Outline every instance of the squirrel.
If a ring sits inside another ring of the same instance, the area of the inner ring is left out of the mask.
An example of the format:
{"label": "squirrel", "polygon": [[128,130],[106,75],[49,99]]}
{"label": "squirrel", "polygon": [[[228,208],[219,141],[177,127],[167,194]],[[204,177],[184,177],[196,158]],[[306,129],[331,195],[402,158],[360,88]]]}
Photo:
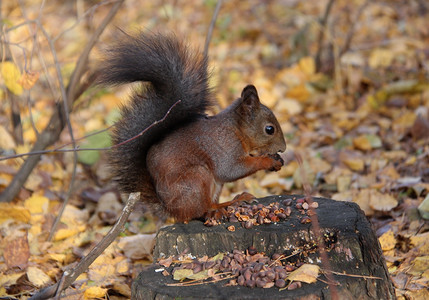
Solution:
{"label": "squirrel", "polygon": [[134,36],[126,34],[109,48],[101,65],[99,83],[106,85],[115,85],[134,82],[141,82],[140,87],[133,92],[130,103],[121,107],[121,118],[115,125],[111,135],[113,146],[110,156],[112,170],[122,193],[141,192],[141,199],[148,203],[160,204],[165,212],[181,223],[204,217],[225,207],[238,199],[218,204],[220,192],[225,183],[234,181],[252,174],[259,170],[279,171],[284,162],[278,152],[285,152],[286,144],[282,130],[272,111],[260,102],[256,88],[252,85],[248,85],[243,89],[240,97],[224,110],[214,116],[208,116],[207,112],[214,104],[214,93],[209,86],[208,57],[192,50],[173,34],[149,33],[140,33]]}

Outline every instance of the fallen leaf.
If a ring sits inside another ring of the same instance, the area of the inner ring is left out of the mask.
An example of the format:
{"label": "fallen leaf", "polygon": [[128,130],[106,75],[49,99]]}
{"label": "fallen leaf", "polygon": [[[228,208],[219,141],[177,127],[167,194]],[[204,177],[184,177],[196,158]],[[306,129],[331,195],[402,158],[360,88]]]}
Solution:
{"label": "fallen leaf", "polygon": [[41,287],[46,285],[52,281],[50,277],[44,272],[38,268],[36,267],[28,267],[27,272],[27,276],[30,282],[36,286],[37,287]]}
{"label": "fallen leaf", "polygon": [[379,240],[382,250],[385,251],[393,250],[397,242],[397,241],[392,230],[389,230],[379,237]]}
{"label": "fallen leaf", "polygon": [[358,193],[353,195],[353,202],[357,203],[361,209],[365,212],[365,215],[369,216],[374,214],[374,210],[373,209],[370,205],[370,199],[372,190],[370,189],[363,189],[358,192]]}
{"label": "fallen leaf", "polygon": [[422,203],[418,206],[418,210],[420,214],[425,220],[429,220],[429,193],[428,193]]}
{"label": "fallen leaf", "polygon": [[39,78],[40,74],[39,72],[27,71],[23,73],[21,77],[18,81],[19,85],[20,83],[24,89],[28,90],[32,88]]}
{"label": "fallen leaf", "polygon": [[302,72],[308,76],[312,75],[315,73],[316,69],[314,58],[310,56],[308,56],[300,59],[298,63],[300,68]]}
{"label": "fallen leaf", "polygon": [[174,271],[173,278],[174,280],[178,280],[180,281],[185,279],[189,276],[193,275],[193,270],[191,269],[177,269]]}
{"label": "fallen leaf", "polygon": [[420,257],[416,257],[412,263],[411,269],[406,273],[416,276],[421,276],[423,272],[427,271],[429,268],[429,256],[422,256]]}
{"label": "fallen leaf", "polygon": [[16,144],[13,138],[5,128],[1,125],[0,126],[0,149],[14,149],[16,146]]}
{"label": "fallen leaf", "polygon": [[370,197],[369,205],[372,209],[380,211],[389,211],[398,205],[398,200],[392,196],[388,194],[384,193],[381,193],[376,190],[371,190]]}
{"label": "fallen leaf", "polygon": [[108,290],[107,288],[103,288],[95,286],[87,288],[84,293],[84,298],[86,299],[103,298],[105,297]]}
{"label": "fallen leaf", "polygon": [[10,268],[19,267],[20,269],[24,269],[27,267],[29,256],[30,258],[29,246],[28,241],[26,233],[24,236],[18,237],[7,242],[4,251],[3,255],[6,265]]}
{"label": "fallen leaf", "polygon": [[30,212],[32,214],[37,214],[46,213],[48,208],[49,203],[49,199],[47,197],[35,194],[34,193],[31,197],[25,200],[24,205]]}
{"label": "fallen leaf", "polygon": [[62,228],[57,231],[54,236],[53,240],[56,241],[60,241],[65,239],[76,235],[80,232],[82,232],[86,230],[86,226],[84,225],[78,225],[80,226],[75,226],[72,228]]}
{"label": "fallen leaf", "polygon": [[113,263],[108,262],[106,264],[100,265],[90,266],[90,267],[87,273],[88,273],[88,278],[98,283],[108,284],[106,283],[110,280],[110,281],[115,282],[111,280],[110,279],[114,279],[119,274],[116,274],[115,266],[111,264]]}
{"label": "fallen leaf", "polygon": [[288,275],[287,280],[294,281],[298,281],[308,283],[313,283],[317,281],[317,279],[320,269],[318,265],[308,264],[304,264],[296,270],[292,272]]}
{"label": "fallen leaf", "polygon": [[139,234],[135,235],[121,238],[118,243],[118,247],[123,251],[125,256],[132,259],[139,259],[147,257],[151,255],[153,247],[155,244],[155,240],[156,234]]}
{"label": "fallen leaf", "polygon": [[173,260],[172,256],[168,256],[170,257],[164,259],[160,259],[158,263],[163,266],[167,268],[172,264]]}
{"label": "fallen leaf", "polygon": [[365,165],[364,161],[361,157],[353,156],[343,156],[342,158],[341,156],[341,161],[348,167],[352,170],[354,171],[358,171],[359,172],[364,170]]}
{"label": "fallen leaf", "polygon": [[30,211],[26,208],[20,206],[14,205],[7,203],[0,203],[0,224],[9,219],[14,219],[15,221],[27,223],[30,221],[31,216]]}
{"label": "fallen leaf", "polygon": [[288,98],[283,98],[278,101],[278,102],[276,106],[276,111],[278,111],[280,115],[281,114],[287,114],[290,116],[297,115],[301,113],[303,109],[303,107],[301,103],[294,99]]}
{"label": "fallen leaf", "polygon": [[6,86],[13,94],[18,95],[22,94],[23,90],[23,88],[19,81],[21,77],[21,73],[19,69],[13,62],[9,61],[6,61],[1,64],[1,74],[3,78],[4,82]]}
{"label": "fallen leaf", "polygon": [[394,57],[394,53],[393,51],[389,49],[380,48],[376,48],[371,52],[368,63],[371,68],[376,69],[380,67],[386,67],[390,66]]}
{"label": "fallen leaf", "polygon": [[130,300],[131,298],[131,290],[129,285],[125,283],[121,282],[114,281],[112,289],[117,292],[124,296],[129,298]]}
{"label": "fallen leaf", "polygon": [[365,151],[371,150],[376,148],[380,148],[382,145],[381,139],[378,136],[370,134],[365,134],[367,135],[361,135],[353,139],[353,144],[357,149]]}
{"label": "fallen leaf", "polygon": [[17,280],[23,275],[25,274],[24,272],[20,272],[9,274],[5,274],[5,272],[4,271],[0,277],[0,287],[10,286],[16,284]]}

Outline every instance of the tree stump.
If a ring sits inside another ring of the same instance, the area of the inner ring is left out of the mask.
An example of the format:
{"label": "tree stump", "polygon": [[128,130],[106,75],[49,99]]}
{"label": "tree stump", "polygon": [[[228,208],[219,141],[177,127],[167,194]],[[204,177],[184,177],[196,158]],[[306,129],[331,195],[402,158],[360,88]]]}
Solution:
{"label": "tree stump", "polygon": [[[329,236],[330,246],[328,253],[329,263],[332,270],[346,275],[334,275],[334,279],[338,282],[337,288],[340,299],[395,299],[395,293],[384,260],[378,240],[364,214],[356,204],[316,197],[312,199],[320,205],[316,210],[322,235]],[[274,253],[289,253],[306,245],[316,245],[312,224],[301,224],[302,210],[296,209],[296,200],[303,196],[272,196],[257,200],[265,206],[272,202],[282,202],[287,199],[293,199],[291,206],[292,212],[290,216],[276,223],[265,224],[246,229],[239,223],[226,222],[212,227],[207,227],[200,221],[193,221],[188,224],[176,224],[163,228],[158,232],[154,255],[155,259],[175,255],[186,252],[198,257],[206,255],[210,257],[223,252],[231,252],[235,249],[244,251],[253,245],[258,252],[263,252],[270,256]],[[310,284],[303,284],[301,288],[281,291],[277,288],[252,288],[240,286],[224,286],[229,281],[221,281],[214,283],[182,287],[166,285],[174,282],[171,276],[164,276],[159,272],[155,272],[159,265],[154,264],[143,270],[133,284],[132,291],[132,299],[274,299],[331,299],[329,287],[323,274],[319,277],[325,280]],[[308,261],[319,264],[323,268],[319,254],[315,252],[307,257]],[[226,227],[235,225],[235,231],[231,232]],[[367,276],[381,278],[372,280]],[[349,275],[360,275],[355,278]]]}

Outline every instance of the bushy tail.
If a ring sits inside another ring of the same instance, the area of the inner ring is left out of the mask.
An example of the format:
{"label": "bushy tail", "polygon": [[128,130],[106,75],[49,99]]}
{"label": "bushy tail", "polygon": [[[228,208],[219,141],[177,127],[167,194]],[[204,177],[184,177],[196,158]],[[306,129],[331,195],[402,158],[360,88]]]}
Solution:
{"label": "bushy tail", "polygon": [[134,37],[126,35],[106,51],[105,59],[100,68],[99,84],[119,84],[139,81],[151,83],[142,86],[141,90],[135,91],[130,102],[127,106],[122,107],[122,118],[116,125],[112,135],[113,143],[115,145],[134,137],[157,121],[162,119],[170,108],[179,100],[178,104],[173,107],[164,121],[152,127],[141,136],[113,149],[111,155],[112,165],[117,179],[123,192],[131,192],[140,191],[147,188],[148,175],[146,169],[146,157],[149,147],[158,140],[173,130],[204,115],[208,107],[212,105],[212,96],[208,83],[207,58],[192,51],[173,35],[153,34],[141,34]]}

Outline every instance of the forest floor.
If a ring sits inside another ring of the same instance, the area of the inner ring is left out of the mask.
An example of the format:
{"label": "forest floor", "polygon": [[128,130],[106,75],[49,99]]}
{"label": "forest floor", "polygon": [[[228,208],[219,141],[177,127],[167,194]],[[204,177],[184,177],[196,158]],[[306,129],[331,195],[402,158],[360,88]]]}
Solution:
{"label": "forest floor", "polygon": [[[299,153],[303,158],[306,178],[302,178],[297,161],[291,161],[277,173],[261,172],[225,186],[220,200],[228,200],[238,193],[246,191],[258,197],[274,194],[303,194],[302,182],[310,181],[314,195],[358,203],[372,223],[380,242],[398,299],[429,299],[429,223],[421,215],[429,211],[429,4],[423,0],[399,1],[344,1],[264,1],[224,1],[217,19],[209,49],[211,83],[217,93],[218,105],[212,113],[218,112],[238,97],[243,87],[250,82],[257,87],[261,101],[274,111],[284,131],[288,153]],[[79,151],[75,178],[73,182],[74,156],[72,152],[45,154],[12,202],[0,204],[0,296],[24,299],[39,288],[58,281],[65,267],[78,261],[107,233],[123,208],[123,201],[108,169],[108,151]],[[0,192],[6,188],[26,158],[4,159],[12,155],[29,152],[48,122],[61,98],[61,84],[67,85],[80,54],[114,1],[50,1],[24,0],[1,2],[2,32],[2,56],[0,86]],[[124,232],[65,293],[69,299],[94,298],[125,299],[130,297],[130,284],[145,265],[151,263],[151,247],[160,222],[141,203],[131,216]],[[171,30],[202,50],[216,4],[215,0],[199,1],[142,1],[130,0],[125,2],[91,53],[88,65],[90,70],[95,68],[104,48],[120,34],[139,30]],[[108,130],[84,139],[79,138],[111,126],[118,117],[118,107],[126,101],[130,85],[112,88],[90,87],[74,104],[69,123],[80,148],[102,148],[110,146]],[[73,187],[59,227],[50,242],[47,236],[72,181]],[[71,144],[72,139],[66,128],[51,149]],[[12,113],[21,115],[16,131],[12,126]],[[425,200],[426,208],[417,209]]]}

